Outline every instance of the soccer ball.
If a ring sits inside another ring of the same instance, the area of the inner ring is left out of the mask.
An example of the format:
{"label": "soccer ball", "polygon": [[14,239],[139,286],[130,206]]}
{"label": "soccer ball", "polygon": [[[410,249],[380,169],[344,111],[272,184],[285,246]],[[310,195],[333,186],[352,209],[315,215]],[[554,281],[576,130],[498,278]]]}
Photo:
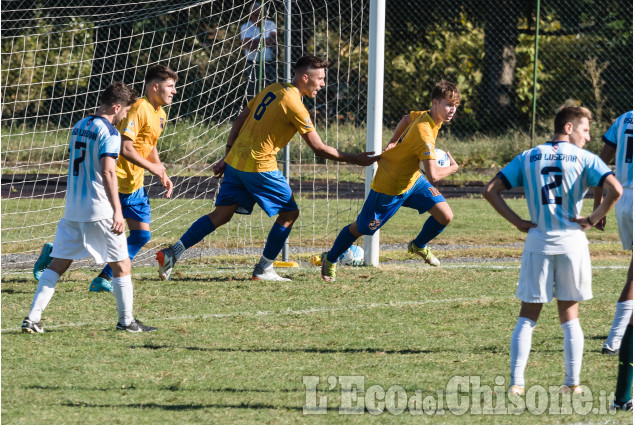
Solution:
{"label": "soccer ball", "polygon": [[[439,167],[445,168],[450,166],[450,159],[446,152],[438,148],[435,148],[435,153],[437,165]],[[423,165],[423,161],[420,161],[420,171],[425,174],[425,170]]]}
{"label": "soccer ball", "polygon": [[338,259],[338,263],[342,265],[353,266],[359,266],[363,265],[364,261],[364,252],[362,248],[356,245],[353,245],[343,253]]}

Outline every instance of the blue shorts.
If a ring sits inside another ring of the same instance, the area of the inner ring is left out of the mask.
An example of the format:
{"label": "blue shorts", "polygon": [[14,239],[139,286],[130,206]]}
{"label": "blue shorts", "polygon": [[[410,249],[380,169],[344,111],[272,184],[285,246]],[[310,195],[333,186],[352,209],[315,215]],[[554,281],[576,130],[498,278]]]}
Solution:
{"label": "blue shorts", "polygon": [[150,224],[151,220],[151,213],[149,199],[146,191],[144,187],[143,187],[130,194],[125,194],[119,193],[119,197],[122,208],[123,217],[133,219],[137,221]]}
{"label": "blue shorts", "polygon": [[251,214],[256,203],[260,206],[263,211],[270,217],[286,211],[294,211],[298,209],[290,187],[283,175],[279,170],[267,172],[246,172],[237,170],[226,164],[224,176],[216,201],[216,206],[230,206],[238,203],[237,214]]}
{"label": "blue shorts", "polygon": [[419,214],[425,213],[438,203],[445,202],[445,199],[437,189],[429,183],[425,177],[421,176],[410,190],[399,195],[394,196],[384,194],[371,190],[357,219],[357,227],[359,232],[364,235],[372,235],[386,223],[397,211],[402,205],[414,209],[418,210]]}

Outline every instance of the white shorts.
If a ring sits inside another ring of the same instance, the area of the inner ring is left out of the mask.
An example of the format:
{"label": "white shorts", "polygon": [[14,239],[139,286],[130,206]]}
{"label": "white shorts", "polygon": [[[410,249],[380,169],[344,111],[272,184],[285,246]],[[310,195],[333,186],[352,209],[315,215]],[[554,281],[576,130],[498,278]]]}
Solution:
{"label": "white shorts", "polygon": [[118,262],[128,258],[128,254],[127,243],[125,234],[117,235],[111,231],[113,220],[111,218],[93,222],[80,222],[61,219],[57,227],[56,235],[54,241],[54,249],[52,253],[52,257],[57,258],[74,260],[92,256],[97,264],[103,263]]}
{"label": "white shorts", "polygon": [[619,234],[622,242],[623,249],[628,250],[633,250],[633,194],[632,189],[624,189],[622,195],[615,206],[615,210]]}
{"label": "white shorts", "polygon": [[592,289],[591,284],[592,276],[590,255],[587,245],[572,253],[551,255],[531,252],[523,252],[518,287],[516,294],[517,298],[526,303],[543,303],[550,302],[554,296],[560,301],[584,301],[592,298]]}

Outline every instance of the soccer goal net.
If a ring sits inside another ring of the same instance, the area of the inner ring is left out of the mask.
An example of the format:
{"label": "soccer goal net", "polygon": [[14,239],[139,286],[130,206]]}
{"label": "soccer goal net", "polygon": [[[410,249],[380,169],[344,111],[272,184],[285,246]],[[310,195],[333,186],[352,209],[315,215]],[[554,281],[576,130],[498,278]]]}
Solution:
{"label": "soccer goal net", "polygon": [[[266,47],[260,44],[255,55],[248,55],[241,40],[241,26],[253,20],[254,2],[229,0],[187,1],[72,0],[60,1],[13,1],[3,2],[1,78],[2,92],[1,146],[2,152],[2,272],[30,269],[44,243],[53,241],[57,223],[63,215],[67,180],[69,131],[78,120],[96,111],[99,92],[114,80],[131,84],[142,94],[146,69],[155,63],[166,65],[178,73],[177,94],[166,110],[168,119],[158,143],[159,153],[175,185],[172,199],[166,199],[159,180],[146,172],[145,185],[149,191],[152,209],[152,239],[135,260],[135,264],[150,264],[158,247],[175,242],[193,221],[212,210],[219,183],[212,173],[212,164],[222,156],[231,123],[250,98],[251,83],[260,88],[272,79],[283,81],[289,79],[289,66],[303,54],[314,54],[330,60],[326,86],[315,99],[304,99],[324,142],[345,151],[365,151],[369,0],[263,0],[255,24],[264,30],[263,18],[276,27],[277,42]],[[289,145],[289,180],[302,213],[290,237],[290,260],[304,254],[317,254],[331,244],[339,230],[356,216],[364,200],[364,168],[319,160],[296,134]],[[251,216],[235,216],[231,223],[219,229],[189,252],[203,263],[251,263],[260,256],[273,220],[256,208]],[[281,170],[285,157],[279,155]]]}

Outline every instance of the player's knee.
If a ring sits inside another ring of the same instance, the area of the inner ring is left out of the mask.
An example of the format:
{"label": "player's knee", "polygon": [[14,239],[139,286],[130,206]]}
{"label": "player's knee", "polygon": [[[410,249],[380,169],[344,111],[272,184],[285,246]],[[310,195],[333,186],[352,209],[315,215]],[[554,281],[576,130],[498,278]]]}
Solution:
{"label": "player's knee", "polygon": [[283,220],[284,220],[287,225],[291,225],[298,219],[299,215],[299,210],[297,209],[293,211],[287,211],[279,213],[279,217]]}
{"label": "player's knee", "polygon": [[128,275],[131,273],[131,262],[129,258],[122,260],[123,261],[108,263],[113,271],[113,277],[120,277]]}
{"label": "player's knee", "polygon": [[439,220],[438,220],[440,224],[445,226],[449,225],[452,220],[453,220],[454,216],[453,212],[450,210],[451,211],[444,212],[444,213],[440,218]]}

